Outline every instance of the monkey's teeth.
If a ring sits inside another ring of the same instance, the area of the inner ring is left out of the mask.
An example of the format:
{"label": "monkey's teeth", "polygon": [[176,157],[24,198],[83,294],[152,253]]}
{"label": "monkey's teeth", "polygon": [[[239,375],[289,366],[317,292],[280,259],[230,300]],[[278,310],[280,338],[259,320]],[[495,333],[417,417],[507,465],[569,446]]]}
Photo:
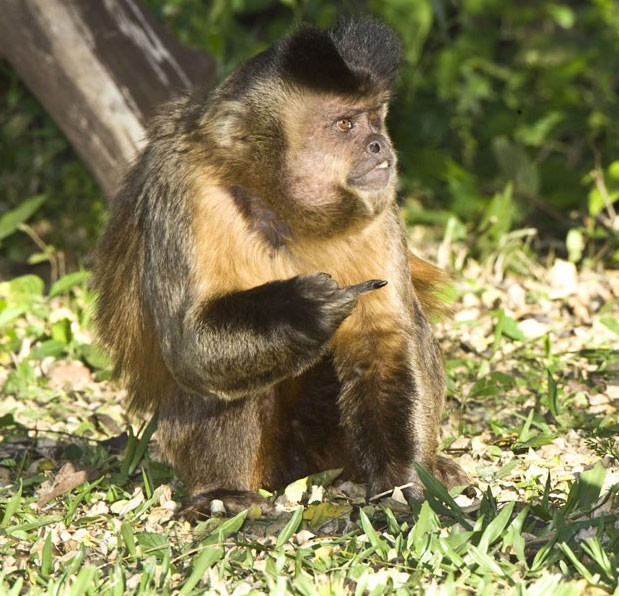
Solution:
{"label": "monkey's teeth", "polygon": [[389,167],[388,161],[387,160],[383,160],[377,167],[376,165],[376,169],[385,169]]}

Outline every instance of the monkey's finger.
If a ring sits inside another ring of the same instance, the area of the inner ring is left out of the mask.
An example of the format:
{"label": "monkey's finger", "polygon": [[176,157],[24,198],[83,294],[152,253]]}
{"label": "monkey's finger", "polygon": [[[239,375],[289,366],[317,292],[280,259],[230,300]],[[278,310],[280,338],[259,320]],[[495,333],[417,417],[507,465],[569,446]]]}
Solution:
{"label": "monkey's finger", "polygon": [[368,280],[354,285],[348,286],[344,289],[348,292],[350,292],[358,296],[377,289],[384,287],[388,282],[385,280],[376,280]]}

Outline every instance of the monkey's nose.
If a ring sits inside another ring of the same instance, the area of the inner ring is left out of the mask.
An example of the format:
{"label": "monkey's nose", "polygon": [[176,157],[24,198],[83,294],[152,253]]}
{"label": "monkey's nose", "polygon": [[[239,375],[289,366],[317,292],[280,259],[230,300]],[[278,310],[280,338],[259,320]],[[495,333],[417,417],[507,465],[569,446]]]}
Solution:
{"label": "monkey's nose", "polygon": [[376,155],[385,152],[385,146],[383,141],[380,135],[370,135],[366,140],[366,152]]}

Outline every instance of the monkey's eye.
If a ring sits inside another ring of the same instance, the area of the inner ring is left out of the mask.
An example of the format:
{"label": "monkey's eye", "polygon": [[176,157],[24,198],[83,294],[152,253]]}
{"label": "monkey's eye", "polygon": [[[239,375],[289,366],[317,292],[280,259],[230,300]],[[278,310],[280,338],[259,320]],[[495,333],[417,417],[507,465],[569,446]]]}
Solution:
{"label": "monkey's eye", "polygon": [[347,132],[353,128],[354,124],[352,118],[346,117],[344,118],[338,119],[336,123],[336,128],[341,132]]}

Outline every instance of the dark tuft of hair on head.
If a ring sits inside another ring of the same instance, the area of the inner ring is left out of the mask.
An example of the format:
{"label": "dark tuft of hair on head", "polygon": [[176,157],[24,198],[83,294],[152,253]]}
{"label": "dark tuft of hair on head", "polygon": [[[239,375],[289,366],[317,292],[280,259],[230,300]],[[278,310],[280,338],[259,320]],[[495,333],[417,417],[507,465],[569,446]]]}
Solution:
{"label": "dark tuft of hair on head", "polygon": [[356,20],[348,18],[344,18],[339,20],[329,33],[337,48],[339,54],[353,73],[360,79],[367,78],[372,86],[382,91],[390,90],[396,78],[401,58],[401,44],[395,32],[384,23],[373,19]]}
{"label": "dark tuft of hair on head", "polygon": [[349,94],[366,94],[370,92],[382,93],[388,91],[393,84],[400,63],[400,44],[396,35],[387,25],[372,19],[359,20],[341,19],[333,28],[325,31],[312,26],[304,25],[274,48],[276,59],[280,66],[279,72],[283,74],[283,78],[294,82],[304,87],[321,91]]}

